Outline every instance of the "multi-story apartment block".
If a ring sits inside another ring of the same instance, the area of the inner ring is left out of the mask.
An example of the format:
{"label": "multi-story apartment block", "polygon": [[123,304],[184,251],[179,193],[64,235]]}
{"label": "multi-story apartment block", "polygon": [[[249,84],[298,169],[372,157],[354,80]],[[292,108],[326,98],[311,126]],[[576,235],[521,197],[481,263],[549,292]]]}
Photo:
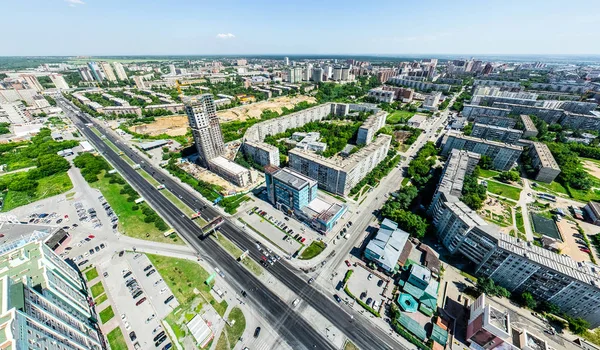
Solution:
{"label": "multi-story apartment block", "polygon": [[213,172],[219,175],[228,181],[240,187],[245,187],[256,181],[257,173],[225,158],[220,156],[208,160],[208,168]]}
{"label": "multi-story apartment block", "polygon": [[389,79],[387,83],[394,85],[399,85],[408,87],[413,88],[417,90],[426,91],[430,90],[435,91],[449,91],[452,85],[446,84],[438,84],[432,83],[416,80],[410,79],[406,76],[397,76]]}
{"label": "multi-story apartment block", "polygon": [[345,196],[349,191],[386,157],[388,152],[391,141],[391,136],[382,134],[370,144],[362,148],[357,152],[344,159],[334,159],[326,158],[317,154],[296,149],[291,150],[288,154],[290,167],[299,172],[318,181],[319,187],[327,191]]}
{"label": "multi-story apartment block", "polygon": [[522,137],[523,131],[515,129],[501,127],[492,125],[474,123],[472,131],[471,136],[489,140],[514,144]]}
{"label": "multi-story apartment block", "polygon": [[383,111],[380,111],[375,114],[368,117],[358,130],[357,137],[357,144],[362,145],[366,145],[370,144],[373,139],[375,135],[385,124],[388,113]]}
{"label": "multi-story apartment block", "polygon": [[562,83],[531,83],[531,89],[552,91],[561,92],[575,93],[580,94],[585,92],[591,88],[591,84],[571,83],[564,82]]}
{"label": "multi-story apartment block", "polygon": [[539,142],[533,142],[529,148],[529,155],[532,161],[532,165],[537,172],[535,180],[550,183],[560,174],[561,170],[553,156],[547,145]]}
{"label": "multi-story apartment block", "polygon": [[2,330],[4,348],[21,349],[78,349],[82,350],[103,348],[103,341],[96,322],[97,316],[92,308],[85,284],[77,271],[42,242],[36,240],[17,245],[0,256],[0,292],[3,301],[0,307],[0,328]]}
{"label": "multi-story apartment block", "polygon": [[87,67],[80,67],[78,69],[83,81],[89,82],[94,80],[94,78],[92,74],[90,69]]}
{"label": "multi-story apartment block", "polygon": [[511,110],[506,108],[501,108],[482,106],[467,104],[465,104],[461,113],[463,117],[465,117],[472,121],[475,116],[489,116],[502,117],[506,117],[510,114]]}
{"label": "multi-story apartment block", "polygon": [[49,77],[57,89],[62,89],[60,90],[69,89],[69,86],[65,79],[63,75],[55,73],[49,75]]}
{"label": "multi-story apartment block", "polygon": [[199,156],[199,162],[204,168],[209,168],[209,160],[218,157],[225,153],[225,148],[224,141],[220,126],[218,117],[216,113],[216,107],[214,103],[212,94],[204,94],[199,96],[184,98],[184,102],[189,124],[191,128],[195,143]]}
{"label": "multi-story apartment block", "polygon": [[397,94],[393,91],[384,90],[381,88],[373,88],[375,89],[370,89],[368,92],[368,97],[375,99],[378,102],[391,103],[393,102],[396,95]]}
{"label": "multi-story apartment block", "polygon": [[104,73],[105,76],[107,80],[112,82],[117,81],[117,78],[109,62],[99,62],[99,65]]}
{"label": "multi-story apartment block", "polygon": [[432,111],[438,110],[437,109],[438,105],[439,105],[442,94],[441,92],[437,91],[426,95],[423,103],[422,108]]}
{"label": "multi-story apartment block", "polygon": [[101,82],[105,79],[104,73],[102,71],[100,67],[97,63],[92,61],[93,62],[88,62],[88,66],[91,74],[96,81]]}
{"label": "multi-story apartment block", "polygon": [[520,82],[516,81],[505,81],[493,80],[479,79],[475,79],[473,85],[477,87],[478,86],[491,86],[504,87],[508,88],[521,90],[522,88]]}
{"label": "multi-story apartment block", "polygon": [[400,87],[396,87],[384,85],[380,88],[385,91],[392,91],[395,93],[394,100],[398,100],[403,102],[404,103],[408,103],[412,102],[413,98],[414,92],[412,89]]}
{"label": "multi-story apartment block", "polygon": [[291,83],[295,83],[303,81],[302,80],[302,68],[300,67],[293,67],[295,68],[291,68],[287,69],[287,81]]}
{"label": "multi-story apartment block", "polygon": [[134,82],[137,88],[141,90],[146,89],[146,85],[142,76],[137,75],[133,77]]}
{"label": "multi-story apartment block", "polygon": [[511,110],[510,111],[511,114],[521,114],[534,115],[550,124],[558,123],[564,113],[562,109],[540,107],[533,105],[526,105],[510,103],[502,102],[494,102],[493,107]]}
{"label": "multi-story apartment block", "polygon": [[128,80],[128,77],[125,70],[123,66],[120,62],[113,62],[113,67],[114,65],[116,75],[119,80],[123,81]]}
{"label": "multi-story apartment block", "polygon": [[522,137],[524,138],[535,137],[538,135],[538,131],[534,123],[529,116],[525,114],[520,114],[520,119],[523,125],[524,129]]}
{"label": "multi-story apartment block", "polygon": [[324,72],[323,68],[319,67],[315,67],[312,71],[312,81],[316,83],[322,82],[323,80]]}
{"label": "multi-story apartment block", "polygon": [[12,102],[10,103],[0,103],[0,122],[4,123],[17,124],[23,124],[28,122],[31,120],[31,116],[29,114],[25,109],[24,105],[20,102]]}
{"label": "multi-story apartment block", "polygon": [[482,124],[496,126],[506,128],[513,128],[516,124],[516,119],[509,117],[499,117],[493,116],[479,115],[472,118],[473,122],[478,124]]}
{"label": "multi-story apartment block", "polygon": [[441,154],[445,156],[449,155],[452,149],[466,150],[490,157],[494,168],[503,171],[508,171],[513,167],[523,150],[523,147],[514,145],[467,136],[454,131],[449,131],[444,137],[442,141],[443,146]]}
{"label": "multi-story apartment block", "polygon": [[596,111],[592,111],[589,115],[576,114],[568,112],[564,112],[562,118],[559,122],[563,127],[575,130],[591,130],[600,131],[600,113]]}
{"label": "multi-story apartment block", "polygon": [[280,165],[279,151],[277,147],[263,142],[257,142],[249,140],[244,141],[242,150],[245,154],[253,159],[257,163],[262,166],[271,165],[276,166]]}
{"label": "multi-story apartment block", "polygon": [[481,99],[488,97],[513,98],[528,100],[537,100],[538,94],[529,92],[521,91],[507,91],[500,87],[494,86],[490,86],[480,85],[474,87],[473,92],[473,96],[470,104],[480,104]]}
{"label": "multi-story apartment block", "polygon": [[33,89],[38,92],[40,92],[44,90],[43,86],[40,84],[36,76],[32,74],[22,74],[20,77],[26,82],[29,88]]}

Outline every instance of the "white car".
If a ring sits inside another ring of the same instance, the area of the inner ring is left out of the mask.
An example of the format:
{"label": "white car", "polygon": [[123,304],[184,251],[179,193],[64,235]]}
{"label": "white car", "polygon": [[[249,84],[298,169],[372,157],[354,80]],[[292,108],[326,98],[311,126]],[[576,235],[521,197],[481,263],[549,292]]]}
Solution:
{"label": "white car", "polygon": [[126,320],[126,314],[122,314],[121,317],[122,320]]}
{"label": "white car", "polygon": [[166,287],[160,290],[160,294],[162,294],[168,290],[168,288]]}
{"label": "white car", "polygon": [[126,330],[130,330],[131,328],[130,324],[126,321],[124,323]]}

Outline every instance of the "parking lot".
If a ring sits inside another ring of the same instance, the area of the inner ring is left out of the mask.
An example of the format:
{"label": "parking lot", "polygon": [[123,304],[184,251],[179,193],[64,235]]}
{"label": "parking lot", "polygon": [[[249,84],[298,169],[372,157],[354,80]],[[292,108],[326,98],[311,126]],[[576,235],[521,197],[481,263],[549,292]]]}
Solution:
{"label": "parking lot", "polygon": [[[163,331],[160,320],[167,316],[178,304],[176,298],[165,304],[166,300],[173,295],[162,279],[156,271],[147,276],[154,268],[145,255],[127,252],[120,256],[114,253],[111,259],[97,268],[104,279],[108,294],[112,302],[114,313],[128,343],[135,347],[136,341],[140,349],[164,348],[170,341],[168,336],[156,347],[153,339]],[[135,340],[131,342],[130,333],[135,331]]]}
{"label": "parking lot", "polygon": [[383,303],[385,298],[382,295],[386,282],[359,265],[353,268],[354,271],[347,284],[348,288],[353,295],[372,307],[377,310]]}

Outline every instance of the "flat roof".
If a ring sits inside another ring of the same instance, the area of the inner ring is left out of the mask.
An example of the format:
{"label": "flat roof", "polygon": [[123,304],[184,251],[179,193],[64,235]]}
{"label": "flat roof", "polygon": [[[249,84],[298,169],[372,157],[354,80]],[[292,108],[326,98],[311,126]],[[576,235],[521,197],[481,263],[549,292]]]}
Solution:
{"label": "flat roof", "polygon": [[211,163],[222,169],[224,169],[228,172],[237,175],[249,171],[248,169],[223,157],[221,156],[208,160]]}
{"label": "flat roof", "polygon": [[540,142],[533,142],[533,146],[538,158],[540,161],[543,167],[547,167],[555,169],[560,170],[559,166],[553,156],[547,145]]}
{"label": "flat roof", "polygon": [[503,132],[514,133],[522,133],[522,130],[515,129],[504,127],[494,125],[479,123],[474,123],[473,128],[478,127],[480,128],[491,129]]}
{"label": "flat roof", "polygon": [[526,131],[537,131],[537,129],[535,125],[529,116],[530,115],[522,114],[520,116],[521,120],[523,123]]}
{"label": "flat roof", "polygon": [[139,143],[138,146],[144,150],[162,146],[163,145],[168,144],[169,141],[167,140],[154,140],[154,141]]}
{"label": "flat roof", "polygon": [[[276,172],[273,177],[279,181],[284,183],[293,188],[299,190],[307,186],[311,186],[317,185],[317,181],[295,171],[291,169],[287,168],[283,168]],[[312,201],[315,202],[318,198]]]}
{"label": "flat roof", "polygon": [[454,131],[449,131],[445,137],[453,137],[457,139],[463,139],[463,140],[475,142],[500,147],[513,149],[514,150],[523,151],[523,147],[507,143],[494,141],[465,135],[461,133]]}
{"label": "flat roof", "polygon": [[463,150],[453,149],[450,154],[445,166],[442,178],[440,180],[437,191],[444,192],[448,195],[451,195],[458,198],[461,197],[464,178],[467,174],[468,166],[470,160],[473,159],[478,161],[480,159],[480,155],[476,153]]}

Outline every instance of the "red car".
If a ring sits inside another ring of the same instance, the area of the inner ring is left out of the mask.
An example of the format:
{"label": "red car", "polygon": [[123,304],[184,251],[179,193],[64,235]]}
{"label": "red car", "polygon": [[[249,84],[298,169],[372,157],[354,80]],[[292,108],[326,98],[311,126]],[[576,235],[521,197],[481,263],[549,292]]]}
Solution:
{"label": "red car", "polygon": [[92,239],[96,237],[94,235],[90,235],[89,234],[88,238]]}
{"label": "red car", "polygon": [[589,254],[590,253],[592,252],[588,249],[586,248],[580,248],[581,251]]}
{"label": "red car", "polygon": [[306,238],[303,237],[301,240],[301,243],[304,243],[306,239]]}
{"label": "red car", "polygon": [[141,305],[145,300],[146,302],[146,297],[141,298],[138,302],[137,300],[136,305],[137,306]]}
{"label": "red car", "polygon": [[351,266],[351,263],[347,260],[345,260],[346,265],[349,267]]}

